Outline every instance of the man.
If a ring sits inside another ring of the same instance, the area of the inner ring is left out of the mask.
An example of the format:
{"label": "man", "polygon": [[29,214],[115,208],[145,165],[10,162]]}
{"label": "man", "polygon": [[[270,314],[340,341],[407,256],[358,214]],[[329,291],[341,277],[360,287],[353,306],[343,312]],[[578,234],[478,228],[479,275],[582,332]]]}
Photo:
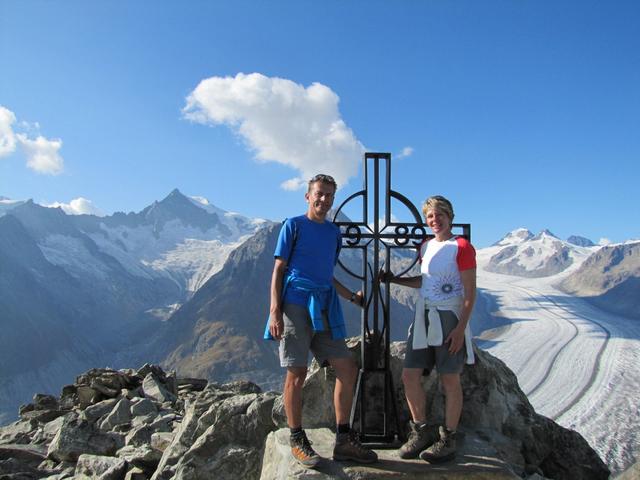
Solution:
{"label": "man", "polygon": [[344,340],[346,331],[337,294],[361,306],[363,302],[362,292],[352,292],[334,278],[333,273],[341,245],[341,235],[338,227],[325,218],[333,204],[337,184],[331,176],[321,174],[310,179],[305,197],[308,206],[306,214],[289,219],[283,224],[274,255],[275,261],[272,277],[270,317],[264,337],[279,340],[279,351],[281,366],[287,369],[284,387],[284,405],[289,428],[292,455],[303,466],[313,468],[319,464],[320,458],[312,448],[302,427],[302,388],[306,377],[309,351],[313,353],[320,365],[331,364],[336,374],[334,401],[336,420],[336,439],[333,455],[334,460],[349,460],[366,463],[376,462],[376,453],[362,445],[348,424],[357,372],[357,366]]}

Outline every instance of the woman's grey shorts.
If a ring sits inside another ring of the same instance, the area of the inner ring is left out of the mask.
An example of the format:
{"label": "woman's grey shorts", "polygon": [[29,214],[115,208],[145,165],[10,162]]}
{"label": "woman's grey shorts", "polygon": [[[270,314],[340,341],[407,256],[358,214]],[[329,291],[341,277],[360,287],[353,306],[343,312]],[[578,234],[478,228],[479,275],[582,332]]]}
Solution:
{"label": "woman's grey shorts", "polygon": [[311,318],[307,308],[296,304],[285,304],[283,308],[284,330],[283,336],[279,344],[280,363],[282,367],[307,367],[310,350],[321,366],[327,366],[329,359],[347,358],[353,356],[346,344],[344,339],[332,339],[325,313],[324,318],[325,331],[314,331]]}
{"label": "woman's grey shorts", "polygon": [[[414,350],[412,346],[413,342],[413,337],[414,323],[409,327],[409,335],[407,340],[404,364],[404,368],[422,368],[430,371],[435,366],[439,374],[454,374],[462,372],[467,356],[464,342],[460,351],[453,355],[449,353],[447,343],[440,346],[431,346],[427,348]],[[440,310],[439,313],[443,334],[443,340],[445,340],[449,334],[458,324],[458,318],[454,312],[446,310]],[[429,325],[427,311],[425,311],[425,322],[427,330]]]}

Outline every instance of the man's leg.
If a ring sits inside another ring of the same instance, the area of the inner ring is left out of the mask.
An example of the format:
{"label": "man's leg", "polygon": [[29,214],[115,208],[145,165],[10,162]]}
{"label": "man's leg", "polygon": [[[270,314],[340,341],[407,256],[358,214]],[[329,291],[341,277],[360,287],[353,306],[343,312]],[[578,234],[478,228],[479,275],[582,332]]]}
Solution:
{"label": "man's leg", "polygon": [[363,463],[371,463],[377,461],[377,454],[368,448],[364,447],[350,427],[350,413],[353,402],[354,388],[358,372],[357,366],[352,357],[330,359],[329,361],[336,374],[336,382],[334,390],[334,403],[337,427],[336,442],[333,453],[334,460],[350,460]]}
{"label": "man's leg", "polygon": [[452,431],[456,431],[461,416],[463,401],[463,397],[460,378],[460,374],[441,374],[441,380],[445,395],[445,425],[448,430]]}
{"label": "man's leg", "polygon": [[339,358],[337,359],[330,359],[329,361],[336,374],[336,382],[334,392],[334,405],[337,425],[347,424],[350,420],[350,415],[353,399],[355,383],[357,378],[358,370],[355,361],[351,358]]}
{"label": "man's leg", "polygon": [[300,428],[302,424],[302,388],[306,377],[307,371],[307,367],[288,367],[284,387],[284,406],[289,428]]}

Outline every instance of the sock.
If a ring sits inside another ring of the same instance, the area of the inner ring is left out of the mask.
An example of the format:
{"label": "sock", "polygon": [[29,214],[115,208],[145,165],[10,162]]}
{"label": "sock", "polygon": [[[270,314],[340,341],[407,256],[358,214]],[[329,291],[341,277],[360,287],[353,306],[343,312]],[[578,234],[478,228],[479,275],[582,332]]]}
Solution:
{"label": "sock", "polygon": [[337,435],[342,434],[349,433],[351,429],[350,425],[348,423],[346,424],[338,424],[336,428],[336,433]]}
{"label": "sock", "polygon": [[300,435],[303,431],[302,427],[297,427],[295,428],[290,428],[290,436],[293,437]]}

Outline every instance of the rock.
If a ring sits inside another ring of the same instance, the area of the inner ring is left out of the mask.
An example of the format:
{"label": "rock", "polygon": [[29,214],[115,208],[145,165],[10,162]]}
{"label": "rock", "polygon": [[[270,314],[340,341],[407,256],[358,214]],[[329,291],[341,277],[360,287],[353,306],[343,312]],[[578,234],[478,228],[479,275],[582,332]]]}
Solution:
{"label": "rock", "polygon": [[116,404],[111,411],[100,423],[100,430],[107,431],[113,430],[117,426],[130,424],[131,420],[131,402],[126,398],[121,398]]}
{"label": "rock", "polygon": [[[175,479],[201,478],[232,479],[258,479],[261,465],[254,460],[261,457],[265,437],[275,427],[270,419],[270,413],[276,396],[251,393],[227,398],[213,405],[207,413],[211,414],[213,409],[212,423],[207,429],[194,443],[178,462],[175,467]],[[266,419],[267,423],[262,422]]]}
{"label": "rock", "polygon": [[86,385],[82,385],[77,387],[76,393],[78,402],[81,409],[84,409],[90,405],[98,402],[100,397],[99,392],[92,388]]}
{"label": "rock", "polygon": [[152,374],[162,382],[165,382],[166,378],[166,374],[162,368],[158,365],[152,364],[144,364],[136,373],[137,376],[143,379],[150,373]]}
{"label": "rock", "polygon": [[458,479],[462,480],[485,479],[490,480],[517,479],[521,478],[500,458],[491,444],[472,433],[465,435],[455,460],[442,466],[431,465],[419,459],[405,460],[399,458],[395,449],[376,450],[380,461],[370,465],[358,465],[352,462],[334,462],[331,458],[336,434],[326,428],[305,430],[313,447],[323,459],[319,467],[313,470],[304,469],[292,457],[290,451],[288,429],[280,429],[269,434],[265,448],[260,478],[273,480],[304,479],[395,479],[400,478],[404,480],[441,479]]}
{"label": "rock", "polygon": [[128,446],[141,446],[146,444],[150,444],[152,435],[155,431],[151,426],[147,425],[143,425],[138,427],[132,428],[128,433],[125,438],[125,444]]}
{"label": "rock", "polygon": [[150,398],[160,403],[167,402],[175,403],[176,396],[167,389],[159,379],[153,373],[149,373],[143,380],[142,387],[145,397]]}
{"label": "rock", "polygon": [[110,433],[103,433],[96,429],[94,425],[79,419],[66,419],[49,446],[47,456],[58,461],[69,461],[73,462],[77,461],[78,457],[83,454],[102,455],[113,455],[119,447],[124,444],[122,437],[116,434]]}
{"label": "rock", "polygon": [[50,443],[53,439],[64,423],[66,421],[70,421],[74,419],[78,416],[75,412],[68,412],[65,416],[59,417],[52,421],[45,424],[42,430],[42,437],[45,443]]}
{"label": "rock", "polygon": [[34,420],[39,423],[46,423],[66,414],[68,411],[60,410],[50,410],[36,409],[38,410],[25,411],[19,416],[24,420]]}
{"label": "rock", "polygon": [[10,445],[0,445],[0,460],[4,460],[13,459],[35,468],[46,459],[46,448],[35,445],[25,445],[17,444],[13,445],[9,444]]}
{"label": "rock", "polygon": [[40,478],[41,474],[34,468],[14,458],[10,458],[5,460],[0,460],[0,480],[31,480]]}
{"label": "rock", "polygon": [[142,398],[136,401],[132,401],[131,408],[131,414],[134,416],[143,416],[151,414],[155,415],[158,411],[156,406],[150,399],[146,398]]}
{"label": "rock", "polygon": [[52,395],[44,394],[35,394],[33,398],[33,402],[35,409],[40,410],[48,410],[57,409],[59,405],[58,406],[58,401],[56,397]]}
{"label": "rock", "polygon": [[162,452],[154,449],[148,444],[142,444],[144,445],[137,446],[129,445],[124,447],[117,451],[116,456],[125,460],[130,464],[134,465],[141,468],[146,471],[153,471],[157,466],[162,456]]}
{"label": "rock", "polygon": [[164,452],[171,443],[175,435],[173,432],[156,432],[151,435],[150,441],[151,447],[159,451]]}
{"label": "rock", "polygon": [[31,435],[38,429],[38,422],[35,420],[28,419],[26,420],[19,420],[13,423],[3,427],[0,427],[0,444],[25,444],[30,442]]}
{"label": "rock", "polygon": [[119,394],[121,390],[110,388],[105,385],[97,380],[92,380],[89,386],[104,396],[108,398],[116,398]]}
{"label": "rock", "polygon": [[78,459],[75,470],[74,478],[81,479],[119,480],[124,477],[127,467],[126,460],[110,456],[102,456],[98,455],[82,454]]}
{"label": "rock", "polygon": [[[216,458],[210,464],[218,464],[219,456],[223,454],[224,446],[214,439],[217,429],[212,425],[217,425],[228,434],[234,431],[233,439],[225,440],[223,434],[220,442],[232,445],[244,441],[244,437],[249,437],[258,450],[262,451],[265,435],[274,428],[270,415],[276,394],[259,395],[259,387],[249,382],[234,382],[223,385],[211,383],[191,401],[187,401],[184,418],[169,446],[165,449],[159,465],[152,478],[156,480],[177,478],[179,467],[183,477],[202,471],[203,478],[207,478],[208,467],[203,467],[204,452],[215,452]],[[259,471],[259,466],[253,465],[250,470],[257,475]],[[240,462],[243,457],[239,452],[238,456],[231,456]],[[231,428],[229,422],[243,424]],[[227,415],[234,414],[225,421],[222,411]],[[241,447],[236,451],[244,452],[246,447]],[[255,465],[255,450],[251,462]],[[239,403],[235,398],[244,398]],[[236,470],[245,468],[239,465]],[[231,402],[222,407],[227,400]],[[253,401],[257,404],[252,407]],[[243,416],[248,418],[239,419]],[[199,447],[195,446],[199,442]],[[240,476],[235,478],[245,478]]]}
{"label": "rock", "polygon": [[148,480],[148,476],[145,474],[143,470],[137,467],[135,467],[127,471],[125,476],[125,480]]}
{"label": "rock", "polygon": [[93,423],[111,411],[117,402],[117,399],[108,399],[89,406],[80,413],[80,418],[84,419],[91,423]]}
{"label": "rock", "polygon": [[200,391],[204,390],[208,383],[207,379],[184,378],[180,378],[177,380],[178,388],[179,390]]}

